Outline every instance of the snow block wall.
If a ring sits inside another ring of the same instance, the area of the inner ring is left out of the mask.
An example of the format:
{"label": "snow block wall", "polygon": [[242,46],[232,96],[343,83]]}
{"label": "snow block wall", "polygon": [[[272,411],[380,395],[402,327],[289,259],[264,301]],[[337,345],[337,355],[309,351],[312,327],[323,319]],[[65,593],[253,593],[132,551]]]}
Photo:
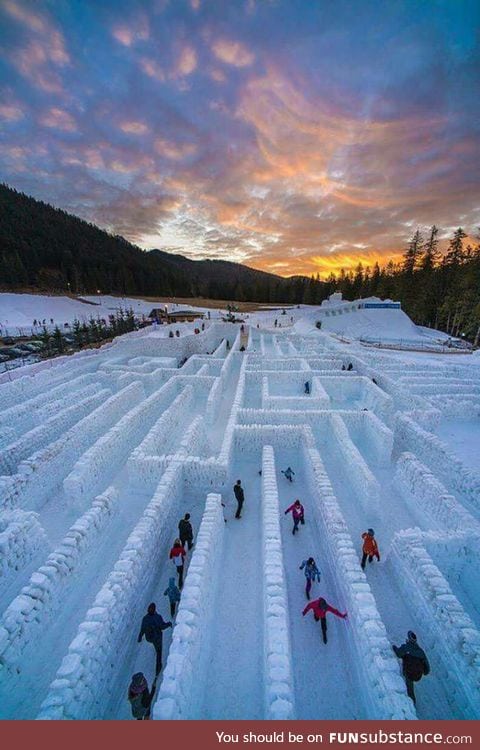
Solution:
{"label": "snow block wall", "polygon": [[455,707],[455,713],[458,718],[469,719],[478,719],[480,712],[480,634],[458,600],[453,594],[448,583],[423,546],[419,532],[415,530],[406,530],[398,533],[392,543],[389,564],[390,569],[397,578],[398,584],[405,597],[418,612],[422,613],[426,632],[422,640],[432,659],[434,655],[443,668],[442,679],[448,680],[450,700]]}
{"label": "snow block wall", "polygon": [[33,559],[42,553],[47,552],[48,542],[44,529],[40,524],[36,513],[17,510],[3,513],[0,519],[0,588],[5,589],[14,579],[18,573]]}
{"label": "snow block wall", "polygon": [[432,472],[411,453],[405,452],[400,455],[396,465],[395,479],[398,487],[407,501],[418,504],[419,508],[446,531],[460,531],[470,529],[476,529],[480,532],[480,525],[446,489],[442,483],[434,476]]}
{"label": "snow block wall", "polygon": [[[180,415],[191,410],[194,396],[193,387],[189,384],[180,392],[151,429],[141,443],[131,454],[127,463],[130,482],[151,491],[153,487],[157,486],[167,462],[165,457],[168,453],[169,438],[176,425]],[[153,395],[154,402],[153,417],[158,413],[158,407],[163,405],[161,399],[156,399]],[[151,423],[151,419],[147,419],[147,427]]]}
{"label": "snow block wall", "polygon": [[284,720],[295,718],[294,686],[289,625],[289,613],[279,517],[279,504],[273,447],[266,444],[263,449],[262,462],[262,518],[264,587],[264,667],[265,719]]}
{"label": "snow block wall", "polygon": [[[52,388],[46,393],[31,397],[23,396],[20,403],[3,410],[0,416],[0,427],[2,432],[5,427],[10,426],[14,434],[19,437],[28,430],[41,425],[43,421],[59,411],[72,405],[72,395],[74,394],[77,399],[87,395],[95,382],[95,376],[88,374],[73,379],[68,384],[62,384]],[[98,390],[94,385],[92,390]]]}
{"label": "snow block wall", "polygon": [[224,521],[220,495],[211,493],[207,497],[205,509],[195,543],[195,547],[188,569],[180,601],[167,662],[153,712],[153,719],[200,719],[201,686],[198,680],[199,675],[203,674],[206,666],[204,662],[205,647],[214,615],[215,583],[221,575],[221,561],[224,539]]}
{"label": "snow block wall", "polygon": [[471,505],[475,512],[480,513],[480,474],[472,471],[463,464],[438,437],[426,431],[413,421],[409,416],[397,413],[394,434],[394,447],[397,452],[404,451],[412,452],[432,470],[446,485],[450,490],[460,493]]}
{"label": "snow block wall", "polygon": [[0,473],[5,474],[12,474],[22,460],[26,459],[36,451],[41,449],[44,445],[57,439],[67,430],[94,410],[110,395],[111,391],[105,390],[101,394],[91,393],[87,398],[81,399],[74,404],[59,410],[42,424],[26,432],[23,436],[0,452]]}
{"label": "snow block wall", "polygon": [[167,469],[151,501],[128,539],[123,551],[104,585],[97,595],[67,653],[38,715],[38,719],[100,719],[114,682],[114,676],[125,658],[125,652],[132,640],[131,613],[138,609],[138,592],[148,590],[162,560],[167,558],[171,534],[173,515],[180,496],[182,467],[175,459]]}
{"label": "snow block wall", "polygon": [[366,514],[370,518],[378,517],[380,510],[380,489],[379,484],[356,447],[351,440],[346,427],[341,417],[333,413],[330,418],[331,432],[335,442],[335,446],[343,460],[347,474]]}
{"label": "snow block wall", "polygon": [[44,501],[47,494],[72,467],[79,456],[107,429],[123,415],[126,403],[133,405],[140,402],[144,396],[144,391],[140,384],[134,383],[105,400],[102,404],[66,432],[56,441],[20,463],[18,474],[20,478],[18,490],[22,503],[31,503],[34,508],[39,508]]}
{"label": "snow block wall", "polygon": [[[87,450],[76,463],[72,471],[64,481],[64,491],[79,508],[86,497],[93,494],[107,484],[116,471],[116,467],[125,461],[133,445],[138,444],[145,433],[156,420],[165,403],[162,399],[161,389],[142,401],[129,411],[104,435]],[[188,407],[188,398],[192,399],[193,393],[190,385],[173,403],[169,408],[170,414],[175,414],[175,408],[184,404]],[[157,428],[154,438],[157,448],[162,444],[161,439],[165,440],[168,428],[172,429],[173,419],[168,420],[164,419],[163,432]]]}
{"label": "snow block wall", "polygon": [[[97,536],[112,515],[118,498],[118,492],[110,487],[103,495],[97,497],[90,508],[70,529],[60,544],[47,558],[44,564],[33,573],[28,583],[6,609],[0,621],[0,669],[5,668],[14,674],[17,666],[25,651],[35,648],[35,636],[39,629],[45,627],[48,620],[55,616],[65,595],[67,588],[73,585],[75,572],[85,560],[85,556]],[[37,514],[24,514],[31,517]]]}
{"label": "snow block wall", "polygon": [[399,673],[397,661],[394,657],[385,629],[366,578],[359,564],[358,554],[353,545],[348,529],[317,449],[304,447],[304,465],[319,529],[328,547],[331,559],[335,561],[336,582],[341,600],[345,602],[350,621],[352,625],[351,632],[353,644],[364,676],[364,690],[365,698],[371,706],[368,716],[375,719],[415,719],[416,715],[410,699],[406,696],[404,682]]}

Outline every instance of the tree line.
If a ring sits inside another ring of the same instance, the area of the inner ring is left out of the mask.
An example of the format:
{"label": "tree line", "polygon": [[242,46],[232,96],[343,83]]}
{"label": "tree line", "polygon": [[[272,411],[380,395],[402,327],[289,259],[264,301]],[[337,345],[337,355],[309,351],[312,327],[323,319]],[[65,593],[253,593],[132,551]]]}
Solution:
{"label": "tree line", "polygon": [[465,334],[465,338],[478,343],[480,323],[480,242],[465,246],[466,235],[461,227],[454,232],[445,254],[439,252],[438,229],[435,225],[423,236],[418,229],[406,246],[401,263],[390,262],[382,269],[377,262],[372,268],[359,264],[354,271],[342,270],[322,281],[318,274],[309,278],[301,275],[285,278],[227,261],[213,260],[195,261],[159,250],[144,251],[117,235],[112,235],[75,216],[18,192],[6,185],[0,185],[0,290],[33,290],[77,295],[103,293],[123,295],[190,297],[285,304],[319,304],[335,291],[341,291],[346,300],[374,296],[399,300],[406,313],[418,324],[436,328],[455,336]]}
{"label": "tree line", "polygon": [[377,262],[372,268],[363,266],[359,263],[354,271],[346,272],[342,270],[338,276],[332,274],[326,281],[333,291],[341,291],[346,299],[374,296],[399,300],[403,309],[416,324],[441,330],[453,336],[459,337],[463,336],[477,345],[480,341],[480,234],[473,245],[465,244],[467,236],[462,228],[458,228],[451,237],[445,253],[439,253],[438,229],[435,225],[424,235],[417,229],[403,252],[402,262],[396,263],[390,262],[382,269]]}

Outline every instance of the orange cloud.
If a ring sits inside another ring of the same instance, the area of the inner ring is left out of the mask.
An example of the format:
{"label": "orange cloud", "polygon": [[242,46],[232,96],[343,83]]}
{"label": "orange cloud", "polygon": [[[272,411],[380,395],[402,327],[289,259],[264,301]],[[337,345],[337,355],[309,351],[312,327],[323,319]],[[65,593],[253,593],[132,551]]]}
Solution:
{"label": "orange cloud", "polygon": [[338,275],[342,269],[354,272],[360,262],[364,270],[369,266],[371,271],[376,261],[382,268],[390,261],[397,263],[402,260],[402,254],[397,252],[380,253],[373,251],[367,254],[343,253],[323,256],[308,256],[285,258],[281,257],[277,259],[276,256],[252,258],[247,264],[257,269],[274,273],[286,277],[299,274],[309,276],[319,274],[322,280],[326,280],[331,273]]}
{"label": "orange cloud", "polygon": [[250,66],[254,61],[255,55],[251,52],[241,43],[237,41],[228,40],[223,38],[214,41],[211,48],[213,53],[218,59],[227,64],[237,67],[243,67]]}

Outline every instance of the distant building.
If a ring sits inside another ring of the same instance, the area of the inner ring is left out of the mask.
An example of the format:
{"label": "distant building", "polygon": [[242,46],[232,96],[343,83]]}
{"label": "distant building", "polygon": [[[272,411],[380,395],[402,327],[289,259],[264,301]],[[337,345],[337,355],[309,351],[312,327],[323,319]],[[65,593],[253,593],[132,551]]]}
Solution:
{"label": "distant building", "polygon": [[159,322],[168,324],[171,323],[192,322],[196,319],[204,319],[204,313],[198,311],[188,310],[176,310],[168,312],[163,308],[153,308],[148,317]]}

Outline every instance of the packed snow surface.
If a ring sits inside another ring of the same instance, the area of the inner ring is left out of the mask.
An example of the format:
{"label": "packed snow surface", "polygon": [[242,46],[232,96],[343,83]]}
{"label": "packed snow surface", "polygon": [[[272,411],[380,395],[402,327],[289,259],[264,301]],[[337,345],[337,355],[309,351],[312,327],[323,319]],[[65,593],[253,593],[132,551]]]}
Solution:
{"label": "packed snow surface", "polygon": [[[132,674],[143,671],[150,687],[156,667],[153,645],[136,639],[149,602],[175,627],[164,630],[162,670],[158,677],[152,713],[154,719],[480,719],[480,585],[480,372],[477,357],[382,351],[351,342],[339,341],[338,330],[315,326],[320,309],[301,307],[250,313],[243,326],[219,321],[216,310],[199,335],[189,323],[170,339],[167,325],[125,335],[99,349],[25,368],[0,385],[0,718],[34,719],[132,719],[127,693]],[[34,318],[71,319],[90,306],[68,299],[50,305],[28,295],[0,295],[0,320],[28,326]],[[390,646],[404,643],[408,629],[414,631],[430,662],[431,673],[415,685],[416,707],[407,696],[400,663]],[[186,555],[184,588],[173,618],[165,591],[176,571],[169,555],[184,513],[190,512],[195,544]],[[302,561],[314,556],[321,575],[312,585],[311,600],[323,597],[347,619],[327,614],[327,645],[311,612],[301,615],[307,602]],[[373,308],[365,315],[386,333],[401,319],[402,334],[420,335],[400,310]],[[373,526],[381,556],[361,569],[362,533]],[[294,535],[292,515],[284,512],[298,497],[305,508],[305,522]],[[240,519],[232,486],[240,478],[246,497]],[[365,322],[359,309],[331,317]],[[115,302],[104,296],[100,314],[104,316]],[[295,471],[291,483],[283,473],[289,465]]]}

